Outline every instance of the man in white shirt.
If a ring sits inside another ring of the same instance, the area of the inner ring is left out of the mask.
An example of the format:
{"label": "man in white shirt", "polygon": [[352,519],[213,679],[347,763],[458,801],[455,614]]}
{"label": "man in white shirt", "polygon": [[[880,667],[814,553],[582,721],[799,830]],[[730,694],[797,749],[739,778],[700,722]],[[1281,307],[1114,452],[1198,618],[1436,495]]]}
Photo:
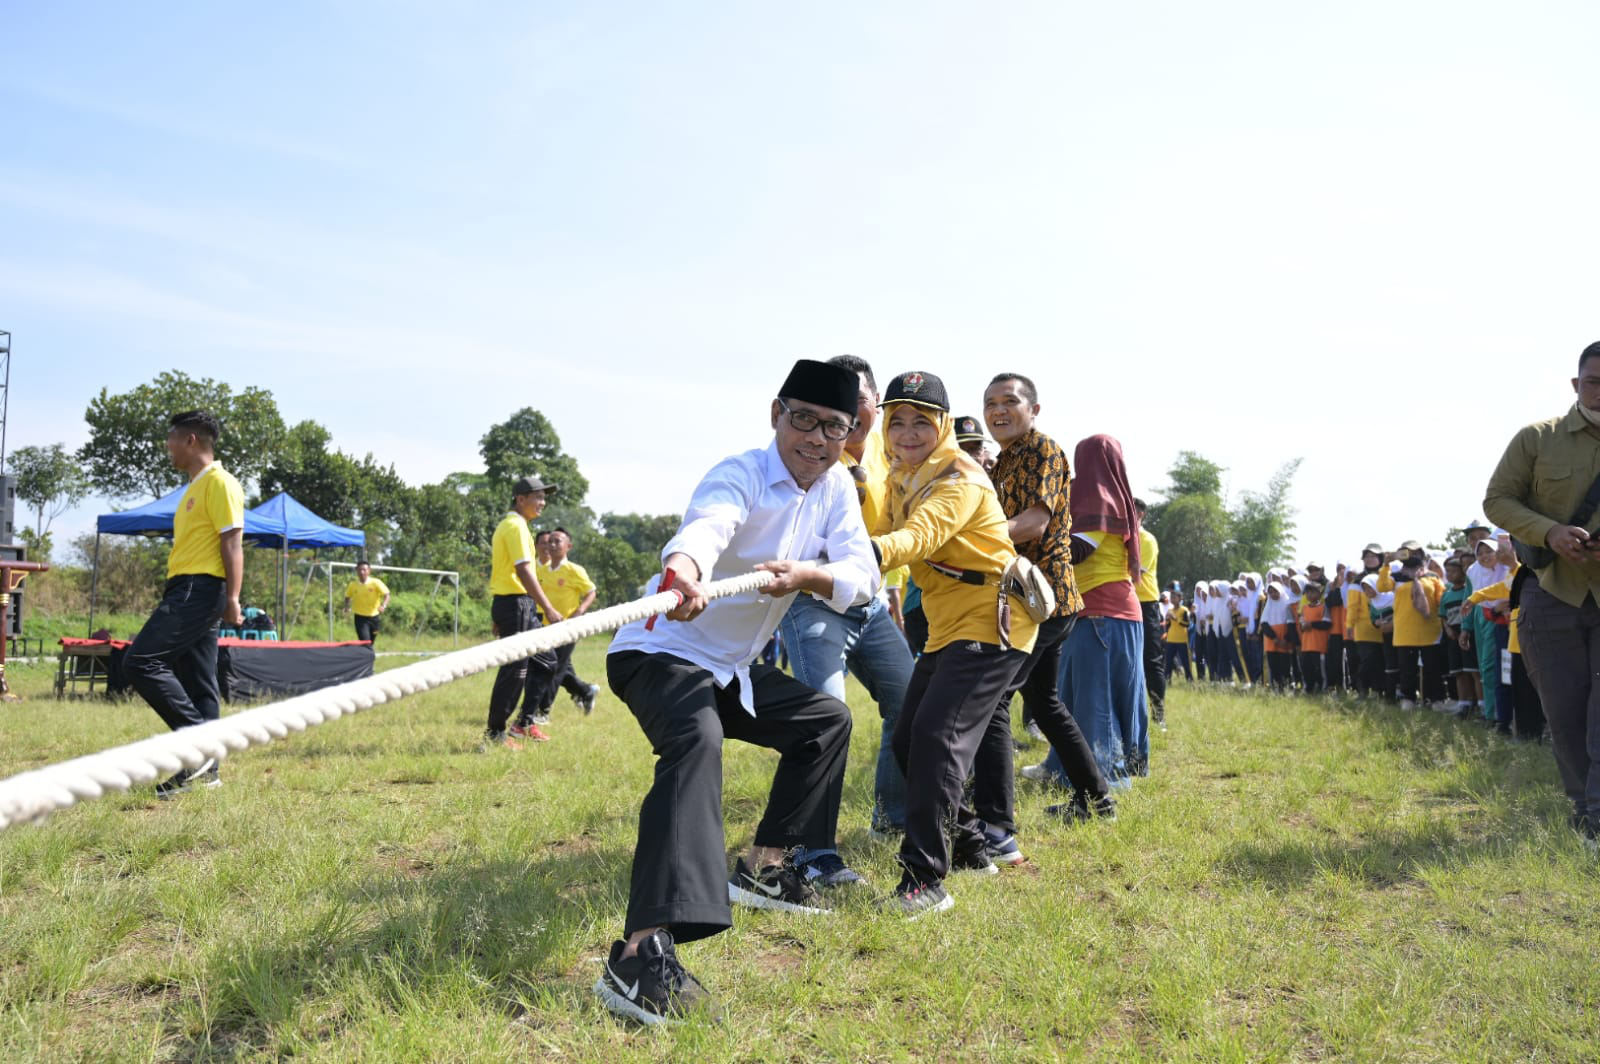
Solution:
{"label": "man in white shirt", "polygon": [[[624,938],[615,942],[595,991],[610,1010],[651,1025],[681,1019],[693,1010],[716,1011],[706,990],[676,959],[675,944],[715,935],[731,926],[731,903],[796,912],[818,912],[823,905],[794,863],[792,849],[831,847],[837,826],[851,726],[848,706],[756,660],[799,591],[807,591],[839,613],[872,599],[881,580],[852,479],[837,460],[856,420],[858,380],[854,371],[805,359],[796,364],[771,407],[772,443],[718,462],[697,486],[679,530],[663,549],[663,562],[683,600],[666,618],[685,624],[627,625],[614,637],[607,659],[608,683],[633,713],[658,757],[653,785],[642,803]],[[766,811],[750,848],[727,879],[722,812],[722,743],[728,737],[776,750],[780,755]],[[766,591],[707,602],[699,584],[746,574],[754,568],[775,574]]]}

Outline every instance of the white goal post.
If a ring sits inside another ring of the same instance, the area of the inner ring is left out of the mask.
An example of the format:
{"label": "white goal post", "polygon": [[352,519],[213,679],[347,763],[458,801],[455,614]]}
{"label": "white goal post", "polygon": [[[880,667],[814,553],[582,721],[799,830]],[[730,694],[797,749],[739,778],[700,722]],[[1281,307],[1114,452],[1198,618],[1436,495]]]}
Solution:
{"label": "white goal post", "polygon": [[[437,596],[444,582],[447,578],[452,583],[454,599],[453,645],[459,646],[460,623],[460,571],[451,571],[368,564],[372,572],[396,572],[432,576],[436,578],[428,600],[429,608]],[[327,594],[328,639],[334,642],[334,569],[355,569],[359,563],[319,560],[307,560],[300,563],[307,566],[306,580],[300,601],[296,606],[295,617],[297,621],[311,583],[320,568],[326,570]],[[425,606],[422,615],[425,621],[428,611]],[[420,628],[415,635],[420,635]]]}

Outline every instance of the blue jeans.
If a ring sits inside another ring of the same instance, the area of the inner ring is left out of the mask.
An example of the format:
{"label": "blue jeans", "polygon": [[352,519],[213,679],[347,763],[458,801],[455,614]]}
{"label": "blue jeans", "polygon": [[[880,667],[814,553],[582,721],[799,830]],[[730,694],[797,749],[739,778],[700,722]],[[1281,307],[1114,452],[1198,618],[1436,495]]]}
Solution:
{"label": "blue jeans", "polygon": [[[1128,786],[1129,755],[1148,763],[1149,746],[1144,709],[1146,693],[1142,665],[1143,621],[1082,616],[1063,645],[1059,690],[1091,747],[1099,767],[1112,786]],[[1046,765],[1051,771],[1062,775],[1059,757],[1053,749]]]}
{"label": "blue jeans", "polygon": [[901,711],[914,663],[907,642],[881,599],[839,613],[813,596],[800,594],[781,622],[781,640],[788,651],[795,678],[815,690],[845,701],[845,668],[855,675],[878,705],[882,725],[875,777],[873,827],[902,830],[905,822],[905,782],[893,755],[892,736]]}

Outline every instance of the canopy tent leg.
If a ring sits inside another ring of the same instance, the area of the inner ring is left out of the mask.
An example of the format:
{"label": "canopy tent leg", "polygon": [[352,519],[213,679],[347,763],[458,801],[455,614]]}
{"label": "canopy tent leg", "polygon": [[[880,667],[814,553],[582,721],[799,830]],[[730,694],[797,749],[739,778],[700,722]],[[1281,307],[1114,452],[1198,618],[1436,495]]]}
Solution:
{"label": "canopy tent leg", "polygon": [[314,560],[307,572],[307,578],[303,586],[301,597],[297,602],[296,609],[291,626],[297,625],[304,608],[305,602],[309,592],[309,586],[314,576],[317,564]]}
{"label": "canopy tent leg", "polygon": [[334,566],[330,563],[325,565],[327,573],[327,607],[328,629],[328,642],[334,642],[333,578]]}
{"label": "canopy tent leg", "polygon": [[97,602],[98,574],[100,555],[101,534],[97,531],[95,539],[95,549],[91,583],[91,597],[88,630],[85,636],[92,637],[94,630],[94,624]]}
{"label": "canopy tent leg", "polygon": [[459,577],[454,577],[453,582],[455,589],[455,605],[453,631],[453,646],[459,646],[460,595],[460,588]]}

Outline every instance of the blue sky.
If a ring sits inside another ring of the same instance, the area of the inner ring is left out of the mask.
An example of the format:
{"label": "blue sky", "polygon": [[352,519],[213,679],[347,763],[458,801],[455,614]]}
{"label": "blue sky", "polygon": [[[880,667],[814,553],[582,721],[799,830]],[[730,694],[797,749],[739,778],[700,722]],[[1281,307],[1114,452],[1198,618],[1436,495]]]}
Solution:
{"label": "blue sky", "polygon": [[[1066,443],[1098,431],[1123,439],[1137,490],[1154,495],[1179,449],[1196,449],[1229,468],[1231,488],[1259,487],[1283,459],[1305,458],[1296,487],[1302,555],[1346,556],[1370,539],[1432,538],[1476,515],[1486,475],[1518,425],[1565,410],[1577,351],[1600,334],[1596,318],[1600,84],[1589,71],[1600,11],[1588,4],[1220,4],[605,5],[601,4],[12,4],[0,9],[0,327],[15,334],[8,444],[81,443],[83,409],[100,386],[121,391],[170,368],[273,389],[286,420],[320,420],[344,451],[374,454],[416,484],[475,467],[482,431],[524,404],[544,410],[585,469],[596,510],[676,511],[709,463],[765,439],[766,402],[792,359],[855,352],[887,376],[912,368],[941,374],[962,410],[977,413],[983,384],[997,370],[1028,372],[1042,386],[1045,428]],[[66,535],[89,528],[101,502],[57,520]]]}

